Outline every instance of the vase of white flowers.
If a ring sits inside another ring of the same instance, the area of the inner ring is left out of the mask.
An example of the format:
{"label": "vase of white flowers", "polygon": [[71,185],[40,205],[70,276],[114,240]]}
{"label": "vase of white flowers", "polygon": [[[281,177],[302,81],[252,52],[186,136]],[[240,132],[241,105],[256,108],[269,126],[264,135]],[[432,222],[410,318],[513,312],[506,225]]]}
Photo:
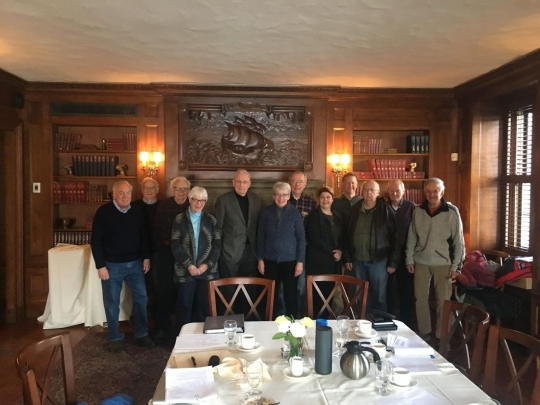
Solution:
{"label": "vase of white flowers", "polygon": [[302,340],[306,333],[306,329],[314,326],[313,320],[308,317],[305,317],[300,320],[296,320],[291,316],[285,316],[283,315],[278,317],[275,321],[278,326],[278,331],[272,338],[273,340],[284,339],[289,345],[289,350],[288,357],[301,356],[303,355],[302,351],[303,349]]}

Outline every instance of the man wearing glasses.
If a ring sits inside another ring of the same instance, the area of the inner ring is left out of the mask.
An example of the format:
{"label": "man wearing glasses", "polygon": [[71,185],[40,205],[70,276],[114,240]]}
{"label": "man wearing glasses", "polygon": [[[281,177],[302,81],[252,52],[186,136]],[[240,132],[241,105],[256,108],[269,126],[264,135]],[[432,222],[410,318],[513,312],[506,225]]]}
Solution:
{"label": "man wearing glasses", "polygon": [[443,198],[445,188],[443,181],[438,178],[431,178],[425,181],[424,190],[426,199],[423,204],[414,210],[411,224],[409,228],[406,249],[406,257],[407,269],[410,273],[414,273],[414,282],[416,301],[416,312],[418,324],[419,334],[426,341],[430,340],[430,335],[432,331],[431,319],[428,301],[430,281],[433,276],[437,306],[437,322],[435,336],[440,339],[441,324],[444,301],[450,299],[452,290],[452,280],[461,270],[465,252],[462,223],[458,209]]}
{"label": "man wearing glasses", "polygon": [[[289,184],[291,187],[291,198],[289,199],[289,203],[298,210],[302,217],[305,226],[307,216],[311,210],[315,208],[317,204],[313,198],[303,193],[304,190],[307,185],[307,176],[304,172],[296,171],[289,176]],[[300,320],[304,315],[305,299],[306,289],[306,271],[302,272],[298,278],[297,286],[298,302],[298,312],[295,316]]]}
{"label": "man wearing glasses", "polygon": [[176,299],[176,290],[173,283],[174,271],[174,259],[170,245],[172,225],[177,215],[186,211],[189,206],[189,202],[187,197],[191,187],[190,182],[184,177],[177,177],[170,182],[171,189],[173,196],[159,203],[156,214],[154,224],[154,236],[157,262],[155,268],[154,278],[155,304],[155,330],[154,341],[158,344],[162,344],[168,339],[174,337],[174,332],[172,328],[171,317],[174,310]]}
{"label": "man wearing glasses", "polygon": [[[256,239],[257,222],[261,207],[261,202],[259,197],[249,190],[251,183],[250,174],[245,170],[241,169],[236,172],[232,182],[233,190],[219,196],[216,201],[216,217],[218,226],[222,231],[222,248],[219,260],[219,268],[220,278],[235,277],[252,277],[257,276]],[[234,313],[247,313],[250,307],[242,295],[235,302]],[[232,286],[223,290],[226,298],[230,300],[236,287]],[[254,291],[247,291],[251,295]]]}
{"label": "man wearing glasses", "polygon": [[350,257],[354,259],[353,268],[355,277],[369,282],[369,288],[366,313],[371,313],[372,309],[386,311],[386,288],[389,273],[393,273],[398,265],[399,255],[399,246],[397,242],[397,232],[394,212],[388,204],[377,198],[381,189],[376,181],[370,180],[364,183],[362,187],[362,199],[356,204],[352,206],[348,231],[349,249]]}

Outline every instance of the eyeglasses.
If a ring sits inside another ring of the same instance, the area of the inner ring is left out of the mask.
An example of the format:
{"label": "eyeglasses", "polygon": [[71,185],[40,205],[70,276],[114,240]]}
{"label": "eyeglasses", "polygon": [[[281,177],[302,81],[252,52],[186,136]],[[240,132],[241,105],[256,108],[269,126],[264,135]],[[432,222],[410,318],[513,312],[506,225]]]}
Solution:
{"label": "eyeglasses", "polygon": [[303,180],[290,180],[289,183],[294,184],[300,184],[300,185],[305,183],[305,181]]}
{"label": "eyeglasses", "polygon": [[188,187],[173,187],[173,190],[178,191],[185,192],[190,190],[190,188]]}
{"label": "eyeglasses", "polygon": [[291,194],[287,193],[285,194],[275,194],[273,195],[279,198],[285,198],[289,196]]}
{"label": "eyeglasses", "polygon": [[235,184],[242,185],[249,185],[250,183],[250,181],[245,181],[235,180],[235,182],[234,180]]}
{"label": "eyeglasses", "polygon": [[207,200],[203,199],[190,198],[193,203],[197,203],[202,204],[206,203]]}

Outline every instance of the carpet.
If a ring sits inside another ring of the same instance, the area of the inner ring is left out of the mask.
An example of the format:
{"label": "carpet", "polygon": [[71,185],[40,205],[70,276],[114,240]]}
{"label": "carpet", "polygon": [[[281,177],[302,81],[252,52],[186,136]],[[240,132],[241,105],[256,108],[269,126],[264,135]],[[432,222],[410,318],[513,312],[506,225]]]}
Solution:
{"label": "carpet", "polygon": [[[91,405],[98,405],[105,399],[119,393],[127,394],[134,399],[136,405],[146,405],[153,395],[158,382],[167,363],[172,347],[163,347],[159,346],[153,349],[142,348],[134,345],[132,336],[125,336],[125,352],[113,353],[108,351],[107,333],[91,333],[74,349],[74,365],[76,380],[77,399]],[[62,372],[60,365],[51,376],[51,385],[56,398],[60,403],[64,403]]]}

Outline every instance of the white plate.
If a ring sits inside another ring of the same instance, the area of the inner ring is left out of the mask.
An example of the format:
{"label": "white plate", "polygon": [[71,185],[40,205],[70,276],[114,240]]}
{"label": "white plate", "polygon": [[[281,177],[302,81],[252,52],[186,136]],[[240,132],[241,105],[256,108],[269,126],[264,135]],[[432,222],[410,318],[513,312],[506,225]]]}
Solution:
{"label": "white plate", "polygon": [[301,376],[293,376],[291,372],[291,368],[289,367],[288,367],[283,370],[283,372],[284,376],[290,379],[295,380],[302,380],[307,378],[312,374],[312,370],[306,367],[303,368],[303,372]]}
{"label": "white plate", "polygon": [[397,390],[408,390],[417,386],[418,384],[417,380],[411,377],[410,384],[407,386],[401,386],[397,385],[391,381],[390,382],[390,383],[394,389],[395,388]]}
{"label": "white plate", "polygon": [[235,344],[237,350],[238,349],[240,351],[249,353],[257,350],[261,347],[259,342],[255,342],[254,348],[250,349],[246,349],[242,347],[240,343],[239,342]]}
{"label": "white plate", "polygon": [[353,330],[354,333],[358,336],[362,338],[372,338],[376,336],[378,334],[376,330],[372,329],[370,334],[365,334],[360,332],[356,326]]}

